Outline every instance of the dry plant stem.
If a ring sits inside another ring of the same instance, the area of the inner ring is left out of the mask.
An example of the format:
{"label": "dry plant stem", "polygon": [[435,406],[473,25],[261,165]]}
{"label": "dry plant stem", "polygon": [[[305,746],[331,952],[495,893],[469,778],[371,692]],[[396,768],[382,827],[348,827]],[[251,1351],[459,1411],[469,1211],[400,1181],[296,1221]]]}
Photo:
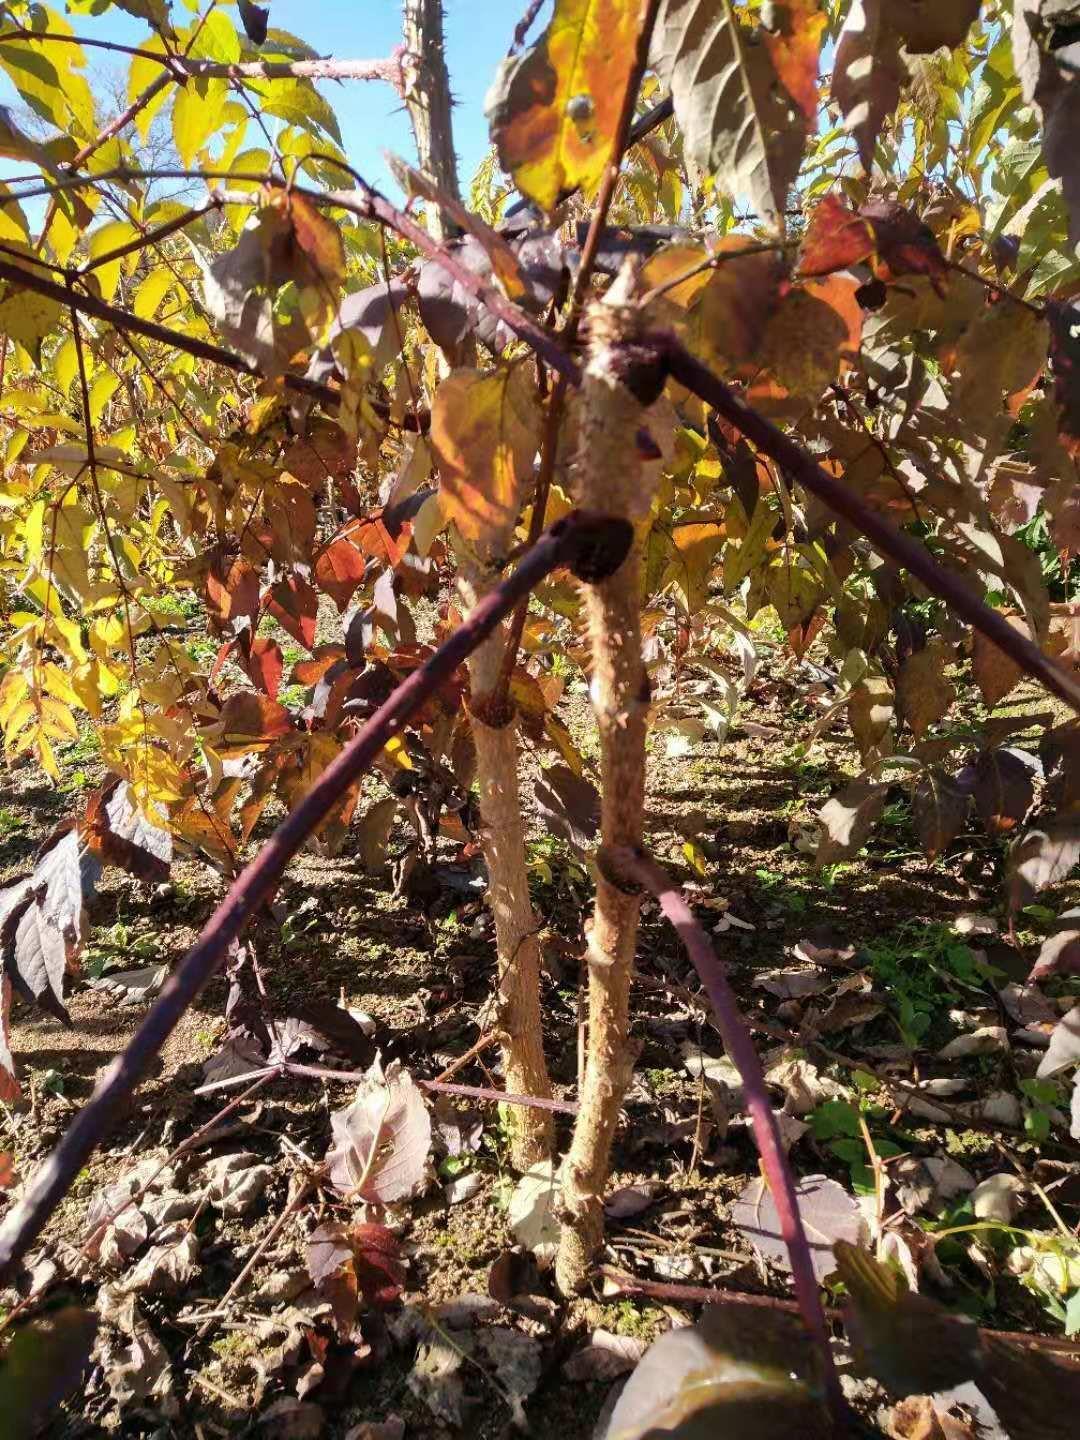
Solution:
{"label": "dry plant stem", "polygon": [[[613,884],[600,868],[586,952],[589,997],[586,1069],[572,1143],[562,1171],[564,1219],[556,1265],[556,1284],[565,1295],[584,1288],[603,1235],[603,1196],[609,1170],[611,1148],[623,1095],[631,1079],[634,1056],[629,1026],[629,998],[639,910],[639,897]],[[648,683],[642,656],[640,623],[641,593],[640,549],[637,538],[626,559],[614,574],[584,588],[584,605],[591,642],[591,696],[599,734],[601,761],[601,841],[606,849],[640,844],[643,824]],[[576,465],[576,486],[579,497],[605,496],[606,505],[632,525],[649,513],[651,480],[635,439],[646,411],[620,377],[621,342],[629,337],[639,311],[619,303],[615,286],[604,301],[591,306],[589,351],[582,386],[581,430]]]}
{"label": "dry plant stem", "polygon": [[[472,653],[468,661],[484,852],[489,880],[487,899],[495,922],[498,983],[497,1010],[507,1090],[550,1099],[551,1091],[544,1058],[540,998],[540,955],[527,875],[524,826],[518,786],[519,737],[516,721],[504,698],[489,704],[497,685],[501,658],[506,647],[503,625]],[[433,177],[441,193],[461,201],[452,133],[450,87],[444,52],[442,0],[404,0],[404,36],[412,60],[406,98],[421,168]],[[459,566],[459,587],[468,616],[499,580],[492,557],[508,553],[514,536],[512,523],[501,533],[487,533],[474,551],[464,547]],[[522,1171],[550,1155],[553,1130],[550,1113],[530,1106],[510,1112],[510,1159]],[[438,206],[430,206],[425,217],[433,238],[442,243],[452,231]],[[444,356],[444,366],[475,361],[475,344],[469,339]]]}
{"label": "dry plant stem", "polygon": [[[514,712],[502,699],[493,702],[507,640],[505,626],[501,626],[470,656],[471,721],[479,786],[483,849],[489,876],[487,899],[495,921],[498,975],[497,1026],[500,1032],[507,1090],[550,1099],[551,1090],[544,1057],[540,993],[540,951],[537,939],[538,927],[529,892],[525,845],[525,829],[518,784],[519,734]],[[553,1130],[550,1115],[541,1110],[524,1109],[514,1112],[511,1123],[511,1162],[521,1171],[550,1156]],[[462,555],[459,589],[470,615],[497,577],[478,557]],[[490,536],[493,548],[508,548],[510,533]]]}
{"label": "dry plant stem", "polygon": [[[308,1179],[303,1182],[292,1200],[257,1246],[222,1298],[217,1312],[206,1320],[197,1332],[196,1339],[203,1339],[212,1327],[217,1314],[225,1311],[229,1303],[238,1292],[256,1267],[259,1261],[288,1223],[306,1201],[316,1183],[314,1179]],[[372,1145],[372,1157],[378,1141]]]}
{"label": "dry plant stem", "polygon": [[0,1230],[0,1275],[25,1254],[99,1141],[122,1113],[123,1107],[184,1012],[224,961],[230,944],[241,934],[251,916],[274,894],[289,861],[328,815],[347,787],[362,775],[410,717],[512,610],[519,598],[559,565],[586,565],[591,551],[624,531],[614,522],[576,513],[558,524],[524,557],[515,572],[478,606],[471,617],[419,668],[404,681],[316,781],[233,884],[194,945],[174,971],[127,1047],[112,1063],[50,1157],[39,1166],[21,1202],[7,1216]]}
{"label": "dry plant stem", "polygon": [[[453,200],[461,200],[452,127],[452,103],[444,46],[444,20],[442,0],[404,0],[404,41],[408,59],[403,67],[405,101],[409,114],[421,169],[433,178],[441,191]],[[432,237],[441,242],[456,231],[456,227],[448,226],[438,206],[431,206],[428,222]]]}
{"label": "dry plant stem", "polygon": [[[705,1305],[729,1302],[799,1313],[798,1302],[762,1295],[730,1290],[722,1287],[703,1287],[671,1282],[655,1282],[629,1275],[612,1267],[602,1266],[599,1272],[618,1287],[618,1293],[642,1296],[684,1305],[701,1304]],[[998,1330],[978,1326],[979,1333],[1031,1348],[1074,1354],[1080,1353],[1080,1341],[1058,1336]],[[844,1310],[827,1306],[823,1312],[830,1323],[844,1323]]]}
{"label": "dry plant stem", "polygon": [[742,1078],[754,1136],[788,1251],[798,1306],[804,1322],[821,1349],[827,1386],[833,1401],[840,1401],[841,1394],[831,1355],[828,1331],[811,1255],[798,1206],[795,1181],[783,1144],[759,1058],[732,990],[723,965],[679,889],[662,868],[640,851],[624,848],[610,855],[619,872],[649,891],[659,902],[663,913],[676,930],[707,992],[726,1051]]}

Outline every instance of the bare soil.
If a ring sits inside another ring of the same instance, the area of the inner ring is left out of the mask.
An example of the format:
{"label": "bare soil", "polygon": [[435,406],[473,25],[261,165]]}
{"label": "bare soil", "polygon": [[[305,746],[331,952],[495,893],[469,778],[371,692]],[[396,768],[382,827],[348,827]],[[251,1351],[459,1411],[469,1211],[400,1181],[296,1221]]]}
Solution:
{"label": "bare soil", "polygon": [[[273,1168],[273,1176],[250,1215],[229,1219],[206,1207],[193,1222],[200,1243],[196,1273],[179,1294],[143,1295],[138,1304],[172,1362],[172,1395],[129,1405],[118,1416],[99,1367],[47,1431],[56,1440],[106,1433],[196,1440],[242,1434],[344,1437],[358,1423],[400,1415],[411,1438],[455,1434],[409,1387],[413,1348],[392,1338],[399,1308],[360,1317],[361,1341],[327,1343],[324,1325],[301,1360],[279,1365],[281,1341],[259,1337],[259,1325],[287,1309],[279,1277],[303,1270],[306,1239],[316,1224],[354,1212],[328,1189],[300,1208],[259,1263],[234,1306],[219,1315],[220,1299],[287,1204],[305,1170],[303,1156],[319,1162],[328,1147],[330,1111],[349,1102],[347,1083],[290,1079],[271,1082],[238,1109],[178,1173],[177,1185],[196,1185],[195,1167],[211,1156],[242,1148]],[[933,865],[919,856],[902,806],[856,863],[821,877],[797,846],[805,818],[858,766],[850,744],[828,736],[802,761],[789,748],[809,726],[812,712],[793,698],[788,676],[761,681],[725,744],[704,740],[679,758],[667,758],[658,739],[649,766],[649,843],[682,874],[710,925],[738,918],[715,939],[765,1050],[798,1031],[798,1015],[752,983],[759,972],[791,963],[793,946],[823,924],[854,946],[880,941],[910,922],[949,926],[963,912],[1000,913],[1001,848],[973,832]],[[731,1201],[758,1171],[750,1134],[685,1067],[686,1044],[718,1056],[722,1048],[695,997],[698,987],[672,934],[646,905],[638,953],[637,1028],[641,1052],[619,1135],[611,1188],[650,1183],[654,1201],[643,1213],[610,1224],[605,1263],[647,1280],[715,1285],[787,1297],[785,1278],[758,1260],[728,1216]],[[340,1000],[374,1018],[377,1044],[420,1077],[434,1077],[481,1035],[495,957],[478,890],[430,895],[426,911],[393,894],[389,875],[368,875],[349,847],[337,858],[306,855],[295,863],[280,898],[283,911],[303,920],[287,943],[269,921],[259,925],[255,942],[273,1015],[283,1019],[298,1000]],[[216,981],[182,1021],[117,1129],[72,1189],[39,1252],[60,1266],[53,1295],[92,1303],[101,1283],[118,1277],[73,1259],[93,1197],[144,1158],[166,1155],[238,1093],[194,1094],[224,1032],[225,983]],[[409,1262],[404,1304],[429,1308],[469,1295],[488,1297],[492,1266],[514,1246],[505,1211],[511,1187],[498,1111],[484,1105],[482,1143],[461,1172],[479,1177],[470,1199],[447,1205],[448,1166],[420,1199],[389,1214]],[[21,1008],[13,1016],[12,1045],[27,1099],[2,1122],[0,1148],[13,1150],[21,1178],[47,1153],[108,1062],[124,1046],[147,1008],[72,980],[71,1029]],[[697,1313],[690,1305],[605,1295],[599,1275],[594,1294],[564,1305],[543,1276],[533,1281],[534,1307],[496,1308],[499,1321],[541,1341],[544,1370],[526,1408],[535,1436],[582,1440],[591,1435],[612,1385],[565,1378],[566,1357],[597,1328],[643,1341]],[[543,841],[533,827],[551,875],[535,891],[544,931],[546,1046],[559,1097],[573,1100],[578,1062],[577,963],[589,884],[570,852]],[[219,878],[196,861],[184,861],[162,891],[113,875],[104,881],[92,911],[95,941],[120,921],[170,965],[185,952],[223,891]],[[0,792],[0,879],[18,875],[54,824],[77,805],[78,795],[51,792],[17,769]],[[1075,1165],[1076,1149],[1056,1133],[1037,1151],[1023,1133],[920,1123],[910,1130],[917,1153],[957,1157],[978,1177],[1003,1168],[1002,1147],[1031,1163],[1040,1155]],[[465,1364],[466,1433],[482,1440],[509,1433],[509,1410],[484,1366]],[[1049,1332],[1056,1328],[1025,1290],[1000,1276],[987,1325]],[[854,1065],[897,1036],[887,1020],[826,1037]],[[320,1352],[325,1376],[303,1396],[322,1416],[261,1422],[273,1402],[292,1395]],[[791,1152],[799,1173],[828,1173],[850,1186],[847,1168],[809,1133]],[[972,1069],[976,1094],[1019,1084],[1008,1054]],[[488,1050],[453,1077],[474,1085],[500,1085],[496,1053]],[[1017,974],[1029,969],[1038,933],[1021,932]],[[705,873],[694,874],[682,846],[691,839],[700,847]],[[587,717],[577,695],[571,721],[587,745]],[[560,1149],[565,1148],[570,1118],[559,1116]],[[1076,903],[1066,887],[1047,903]]]}

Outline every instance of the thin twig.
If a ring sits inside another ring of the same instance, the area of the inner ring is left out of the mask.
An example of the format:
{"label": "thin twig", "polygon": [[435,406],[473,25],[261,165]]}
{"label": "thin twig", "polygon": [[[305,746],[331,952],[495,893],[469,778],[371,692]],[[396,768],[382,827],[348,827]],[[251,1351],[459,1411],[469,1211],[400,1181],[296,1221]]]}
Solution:
{"label": "thin twig", "polygon": [[619,871],[651,893],[678,934],[707,992],[726,1051],[741,1076],[755,1139],[788,1252],[799,1310],[807,1327],[821,1349],[826,1385],[838,1420],[845,1406],[832,1359],[828,1330],[810,1248],[799,1209],[796,1185],[773,1108],[761,1063],[721,961],[678,886],[656,862],[643,853],[623,847],[610,857]]}

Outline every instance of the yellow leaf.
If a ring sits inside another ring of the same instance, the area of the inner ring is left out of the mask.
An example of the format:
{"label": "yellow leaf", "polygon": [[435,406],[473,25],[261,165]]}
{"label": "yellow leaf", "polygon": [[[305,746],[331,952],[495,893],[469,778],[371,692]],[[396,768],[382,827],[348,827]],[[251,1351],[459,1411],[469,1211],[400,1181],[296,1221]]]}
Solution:
{"label": "yellow leaf", "polygon": [[552,20],[536,46],[504,62],[486,101],[492,132],[503,168],[512,174],[519,189],[547,211],[552,211],[563,195],[580,187],[588,199],[595,192],[607,163],[632,66],[642,10],[639,0],[557,0]]}
{"label": "yellow leaf", "polygon": [[46,661],[40,668],[40,679],[45,689],[58,700],[69,706],[86,708],[73,687],[67,675],[53,661]]}
{"label": "yellow leaf", "polygon": [[404,742],[400,737],[396,736],[390,739],[384,748],[384,754],[400,767],[404,769],[411,770],[415,768]]}
{"label": "yellow leaf", "polygon": [[457,370],[446,378],[437,391],[432,411],[431,442],[439,460],[441,509],[446,521],[454,523],[464,539],[490,560],[506,550],[518,517],[532,471],[537,442],[538,417],[536,400],[521,368],[484,373],[476,370]]}

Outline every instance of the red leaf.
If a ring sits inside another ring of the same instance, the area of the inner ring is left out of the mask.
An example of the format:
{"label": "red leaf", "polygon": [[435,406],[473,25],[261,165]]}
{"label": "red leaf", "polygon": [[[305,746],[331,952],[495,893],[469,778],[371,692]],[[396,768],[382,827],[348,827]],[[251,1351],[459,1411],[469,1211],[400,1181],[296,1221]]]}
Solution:
{"label": "red leaf", "polygon": [[244,667],[252,682],[272,700],[276,700],[284,670],[284,659],[281,649],[272,638],[257,636],[251,641],[250,652],[242,655]]}
{"label": "red leaf", "polygon": [[350,539],[339,537],[332,541],[315,561],[314,574],[319,586],[333,599],[340,613],[344,612],[365,574],[366,564],[362,553]]}
{"label": "red leaf", "polygon": [[848,208],[838,196],[830,193],[813,210],[803,242],[798,267],[800,275],[807,277],[823,276],[865,260],[874,252],[874,238],[870,225],[854,211]]}
{"label": "red leaf", "polygon": [[948,273],[948,266],[932,231],[912,212],[895,201],[877,201],[860,207],[859,216],[868,222],[873,232],[878,262],[874,269],[880,278],[886,281],[905,274],[924,274],[928,276],[936,292],[944,297]]}
{"label": "red leaf", "polygon": [[16,1178],[12,1156],[6,1153],[0,1153],[0,1189],[10,1188],[16,1183]]}
{"label": "red leaf", "polygon": [[397,1237],[387,1227],[372,1223],[362,1223],[353,1227],[348,1234],[354,1248],[356,1273],[362,1298],[369,1305],[384,1306],[392,1304],[398,1297],[404,1287],[406,1271]]}

